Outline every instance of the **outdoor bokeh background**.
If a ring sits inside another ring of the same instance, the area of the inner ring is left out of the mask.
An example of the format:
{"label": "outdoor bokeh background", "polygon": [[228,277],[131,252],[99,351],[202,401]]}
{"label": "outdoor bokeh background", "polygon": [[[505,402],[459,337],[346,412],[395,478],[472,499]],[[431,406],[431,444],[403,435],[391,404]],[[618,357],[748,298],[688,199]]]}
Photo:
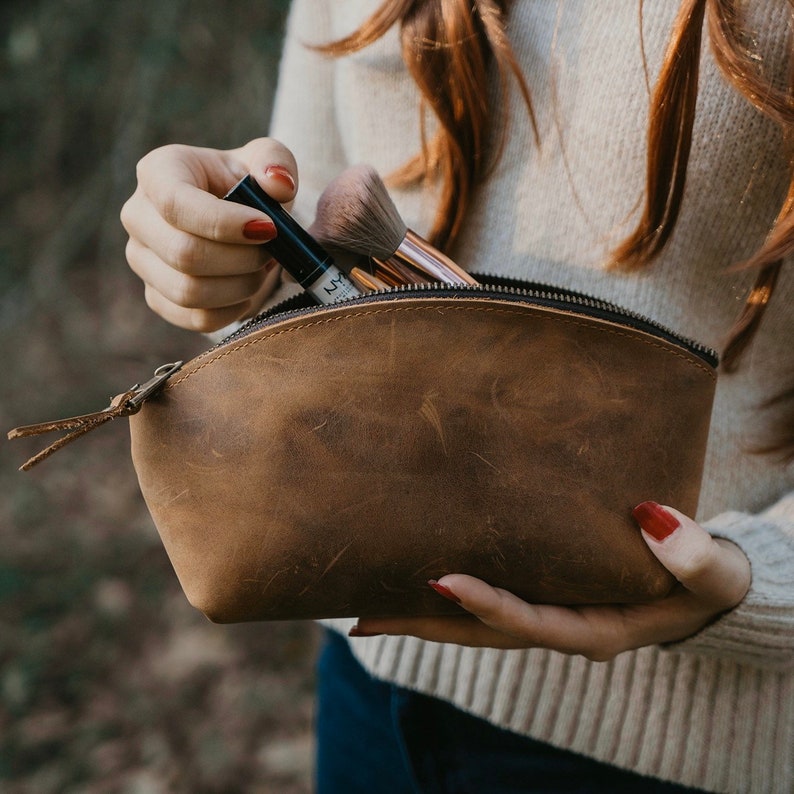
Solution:
{"label": "outdoor bokeh background", "polygon": [[26,474],[16,467],[51,439],[5,441],[6,430],[16,426],[104,408],[111,396],[148,377],[160,363],[192,356],[206,346],[203,340],[159,321],[144,304],[141,285],[126,267],[119,209],[134,187],[135,162],[148,150],[171,141],[228,149],[266,132],[287,0],[134,0],[4,0],[0,6],[1,83],[0,320],[2,326],[0,396],[0,789],[7,794],[209,792],[303,792],[310,791],[312,680],[318,629],[307,623],[214,626],[186,603],[141,498],[129,457],[127,420],[118,420],[74,443]]}

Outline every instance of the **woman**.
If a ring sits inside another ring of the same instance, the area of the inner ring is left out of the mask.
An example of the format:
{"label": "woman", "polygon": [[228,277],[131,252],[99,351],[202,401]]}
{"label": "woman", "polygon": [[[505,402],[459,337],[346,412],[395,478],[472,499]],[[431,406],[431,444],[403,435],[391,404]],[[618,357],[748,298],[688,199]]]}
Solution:
{"label": "woman", "polygon": [[[760,407],[790,387],[792,318],[792,166],[783,142],[793,130],[790,4],[780,0],[741,5],[723,0],[639,3],[611,0],[574,3],[435,0],[392,2],[297,0],[291,14],[271,134],[232,152],[168,146],[141,160],[138,187],[122,212],[130,265],[145,283],[148,305],[171,323],[202,331],[222,329],[292,289],[256,244],[276,234],[266,215],[217,199],[246,171],[308,224],[320,191],[346,166],[363,161],[392,176],[392,192],[407,225],[432,238],[466,269],[555,284],[608,299],[721,351],[723,357],[698,516],[684,516],[673,507],[644,502],[634,512],[648,546],[680,582],[672,596],[650,605],[577,609],[533,606],[460,572],[432,585],[471,613],[471,619],[336,621],[320,665],[318,781],[320,791],[549,791],[682,790],[789,792],[794,788],[794,479],[779,455],[759,453],[762,446],[790,453],[791,425],[774,425],[776,411]],[[783,398],[773,404],[785,420],[789,406]]]}

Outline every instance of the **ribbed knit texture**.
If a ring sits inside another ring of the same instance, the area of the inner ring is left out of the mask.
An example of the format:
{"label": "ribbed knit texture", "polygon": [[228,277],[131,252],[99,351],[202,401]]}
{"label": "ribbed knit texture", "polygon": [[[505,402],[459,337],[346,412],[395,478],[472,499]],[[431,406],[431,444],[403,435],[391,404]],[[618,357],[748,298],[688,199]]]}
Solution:
{"label": "ribbed knit texture", "polygon": [[[644,187],[646,122],[649,102],[642,47],[651,84],[656,76],[678,6],[671,0],[644,1],[641,37],[639,4],[622,0],[516,0],[508,29],[533,94],[542,141],[536,145],[517,93],[504,157],[480,193],[454,257],[464,267],[569,287],[614,301],[718,349],[748,292],[754,274],[726,269],[759,247],[783,199],[786,167],[779,131],[724,83],[705,45],[694,143],[683,210],[674,237],[657,262],[637,274],[608,272],[609,251],[632,229]],[[757,405],[780,388],[792,362],[794,280],[791,266],[785,268],[765,321],[739,373],[719,379],[698,518],[710,531],[740,544],[752,562],[753,588],[740,606],[688,640],[663,648],[646,648],[601,664],[542,650],[500,652],[384,637],[355,640],[353,648],[366,667],[377,676],[448,700],[499,725],[637,772],[717,792],[794,793],[794,475],[771,459],[746,452],[764,426]],[[272,132],[295,152],[300,169],[300,193],[295,212],[308,224],[319,192],[345,166],[366,161],[386,175],[419,149],[418,96],[402,65],[396,30],[363,52],[340,60],[323,59],[300,43],[328,41],[350,32],[379,4],[374,0],[297,0],[291,18]],[[759,2],[749,30],[767,56],[771,72],[780,75],[791,25],[787,2]],[[421,233],[430,225],[433,196],[406,191],[392,194],[407,224]],[[343,632],[353,621],[335,623]]]}

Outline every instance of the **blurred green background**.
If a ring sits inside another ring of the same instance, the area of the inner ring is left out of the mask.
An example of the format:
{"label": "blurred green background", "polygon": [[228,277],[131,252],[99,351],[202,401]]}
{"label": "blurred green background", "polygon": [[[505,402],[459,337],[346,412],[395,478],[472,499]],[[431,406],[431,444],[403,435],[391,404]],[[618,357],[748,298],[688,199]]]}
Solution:
{"label": "blurred green background", "polygon": [[129,457],[127,422],[119,419],[72,445],[26,474],[16,466],[52,439],[5,441],[5,431],[15,426],[104,408],[111,396],[148,377],[158,364],[198,353],[206,342],[159,321],[144,304],[141,284],[126,267],[119,209],[134,187],[135,163],[150,149],[170,141],[228,149],[266,132],[288,0],[183,1],[179,0],[5,0],[0,6],[2,41],[2,169],[0,213],[0,319],[2,335],[0,482],[0,792],[131,792],[301,792],[310,791],[312,680],[318,629],[307,622],[214,627],[186,603],[140,496]]}

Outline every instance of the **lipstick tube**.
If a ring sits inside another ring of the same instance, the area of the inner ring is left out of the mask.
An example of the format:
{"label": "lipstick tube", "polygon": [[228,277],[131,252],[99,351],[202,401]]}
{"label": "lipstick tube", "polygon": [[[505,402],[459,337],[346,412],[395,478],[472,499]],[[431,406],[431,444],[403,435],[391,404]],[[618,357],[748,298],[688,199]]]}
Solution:
{"label": "lipstick tube", "polygon": [[251,175],[245,175],[226,195],[223,199],[260,210],[268,215],[277,229],[277,237],[263,245],[274,257],[318,303],[327,304],[362,295],[361,291],[351,282],[346,273],[337,267],[332,257],[281,205],[261,188]]}

